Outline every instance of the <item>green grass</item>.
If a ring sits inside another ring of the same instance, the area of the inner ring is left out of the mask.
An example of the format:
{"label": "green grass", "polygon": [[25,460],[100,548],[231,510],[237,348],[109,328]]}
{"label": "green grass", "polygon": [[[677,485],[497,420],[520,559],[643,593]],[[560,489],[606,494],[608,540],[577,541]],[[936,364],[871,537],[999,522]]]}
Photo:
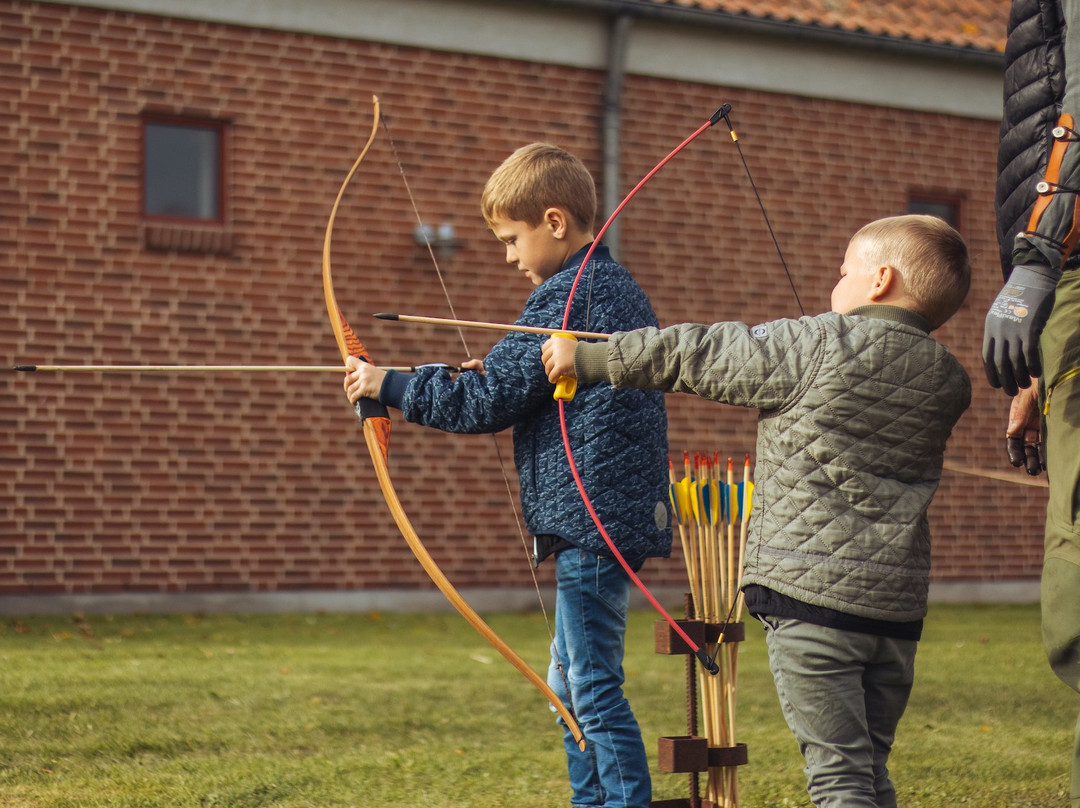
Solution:
{"label": "green grass", "polygon": [[[543,698],[455,615],[310,615],[0,618],[0,808],[314,807],[359,806],[369,808],[427,805],[478,808],[566,806],[569,798],[560,738]],[[1050,674],[1040,650],[1037,606],[938,606],[932,610],[919,651],[915,692],[899,732],[891,767],[905,808],[1066,806],[1071,738],[1080,700]],[[739,736],[748,746],[749,764],[739,770],[741,805],[750,808],[807,806],[801,758],[779,712],[760,630],[752,621],[740,653]],[[655,799],[687,796],[687,776],[656,771],[655,754],[658,736],[686,734],[683,659],[652,653],[652,613],[633,613],[626,660],[627,692],[636,710],[651,758]],[[495,615],[489,621],[536,669],[543,670],[548,639],[542,619],[534,615]]]}

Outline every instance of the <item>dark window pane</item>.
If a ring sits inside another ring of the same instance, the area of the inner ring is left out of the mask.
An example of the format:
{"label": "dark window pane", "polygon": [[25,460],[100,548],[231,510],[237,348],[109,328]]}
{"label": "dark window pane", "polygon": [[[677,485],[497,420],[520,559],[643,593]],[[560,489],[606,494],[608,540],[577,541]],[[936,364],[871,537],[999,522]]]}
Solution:
{"label": "dark window pane", "polygon": [[144,214],[150,216],[163,216],[218,220],[220,216],[220,132],[218,128],[147,122],[145,128]]}
{"label": "dark window pane", "polygon": [[934,216],[942,219],[955,228],[959,229],[959,206],[956,202],[913,198],[909,201],[908,212],[912,214],[922,214]]}

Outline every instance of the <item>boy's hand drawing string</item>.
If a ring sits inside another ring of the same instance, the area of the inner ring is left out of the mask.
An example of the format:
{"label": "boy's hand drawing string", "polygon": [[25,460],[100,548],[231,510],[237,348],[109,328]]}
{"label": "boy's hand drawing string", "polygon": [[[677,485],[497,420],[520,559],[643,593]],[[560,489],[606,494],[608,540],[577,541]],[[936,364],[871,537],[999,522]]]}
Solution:
{"label": "boy's hand drawing string", "polygon": [[[423,544],[407,516],[390,478],[387,461],[390,430],[390,421],[386,408],[376,400],[363,398],[357,402],[356,411],[362,422],[365,439],[384,498],[399,529],[413,553],[433,582],[455,608],[500,654],[541,691],[564,721],[581,749],[585,748],[584,737],[576,721],[559,698],[543,679],[502,640],[465,601],[442,572]],[[377,134],[380,120],[380,108],[377,96],[373,96],[373,124],[368,140],[342,183],[329,215],[324,238],[322,265],[323,289],[332,329],[343,360],[353,356],[370,363],[370,356],[342,313],[333,290],[330,254],[332,232],[337,212],[346,189],[369,150]]]}
{"label": "boy's hand drawing string", "polygon": [[[736,134],[729,119],[731,106],[725,103],[711,117],[667,155],[636,184],[615,209],[598,232],[583,259],[569,293],[562,324],[563,329],[568,329],[572,303],[580,281],[596,247],[610,226],[626,205],[655,174],[696,138],[721,120],[726,122],[749,180],[801,312],[805,314],[792,277],[743,154]],[[563,441],[569,465],[580,495],[597,529],[614,556],[634,583],[710,673],[717,674],[720,670],[715,658],[711,657],[705,649],[698,645],[670,615],[648,589],[629,565],[610,537],[588,496],[575,461],[569,437],[564,403],[573,397],[573,380],[569,386],[560,381],[555,394],[557,400]],[[721,640],[731,617],[730,611],[721,629]],[[717,655],[722,646],[718,642]]]}

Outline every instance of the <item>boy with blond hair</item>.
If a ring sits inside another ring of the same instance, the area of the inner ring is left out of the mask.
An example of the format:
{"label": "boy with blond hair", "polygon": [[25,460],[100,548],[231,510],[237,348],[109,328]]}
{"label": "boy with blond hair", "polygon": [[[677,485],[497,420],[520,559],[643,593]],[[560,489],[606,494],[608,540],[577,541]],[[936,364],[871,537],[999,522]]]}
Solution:
{"label": "boy with blond hair", "polygon": [[959,310],[970,285],[969,255],[961,236],[943,221],[929,216],[898,216],[871,222],[852,236],[831,299],[832,311],[818,316],[780,320],[751,327],[735,322],[642,329],[614,335],[607,343],[576,343],[558,337],[547,340],[541,353],[551,381],[576,376],[580,386],[605,381],[616,387],[694,393],[710,400],[759,409],[755,500],[742,587],[748,609],[765,627],[771,667],[784,715],[804,754],[809,795],[818,808],[893,808],[897,801],[886,763],[913,684],[914,659],[927,607],[930,561],[928,507],[939,483],[947,438],[970,402],[970,381],[962,365],[929,334]]}
{"label": "boy with blond hair", "polygon": [[[383,371],[353,359],[344,384],[350,402],[366,396],[400,409],[407,420],[451,432],[488,433],[512,427],[522,510],[527,529],[535,536],[535,563],[554,555],[557,588],[554,637],[548,682],[577,717],[587,743],[584,753],[564,727],[573,807],[645,808],[651,800],[650,774],[639,727],[623,692],[623,659],[630,581],[596,529],[578,493],[563,449],[558,409],[537,354],[544,337],[514,331],[499,341],[475,371],[454,377],[444,370],[421,369],[414,375]],[[551,144],[535,143],[517,150],[489,177],[480,202],[486,223],[505,247],[505,258],[535,286],[517,323],[558,330],[576,273],[593,239],[596,198],[592,177],[578,159]],[[567,424],[584,480],[612,540],[634,570],[650,558],[670,554],[671,530],[667,498],[666,416],[662,394],[597,386],[579,393]],[[576,295],[568,329],[613,331],[658,325],[644,291],[602,245],[594,250],[582,283],[589,293]]]}

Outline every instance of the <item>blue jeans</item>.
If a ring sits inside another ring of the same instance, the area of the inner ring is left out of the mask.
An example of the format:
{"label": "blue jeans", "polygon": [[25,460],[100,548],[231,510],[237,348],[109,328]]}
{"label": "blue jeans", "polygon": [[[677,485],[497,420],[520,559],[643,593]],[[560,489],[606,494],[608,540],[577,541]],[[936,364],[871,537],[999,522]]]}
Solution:
{"label": "blue jeans", "polygon": [[818,626],[794,619],[760,616],[765,627],[770,665],[784,715],[804,755],[809,796],[817,808],[896,808],[897,803],[887,764],[899,721],[905,710],[913,683],[916,642]]}
{"label": "blue jeans", "polygon": [[[625,632],[631,582],[617,561],[571,547],[556,555],[557,588],[554,645],[547,681],[576,717],[586,740],[586,751],[580,751],[569,731],[564,732],[573,808],[646,808],[651,800],[651,780],[639,726],[622,691]],[[557,665],[561,660],[566,680]]]}

